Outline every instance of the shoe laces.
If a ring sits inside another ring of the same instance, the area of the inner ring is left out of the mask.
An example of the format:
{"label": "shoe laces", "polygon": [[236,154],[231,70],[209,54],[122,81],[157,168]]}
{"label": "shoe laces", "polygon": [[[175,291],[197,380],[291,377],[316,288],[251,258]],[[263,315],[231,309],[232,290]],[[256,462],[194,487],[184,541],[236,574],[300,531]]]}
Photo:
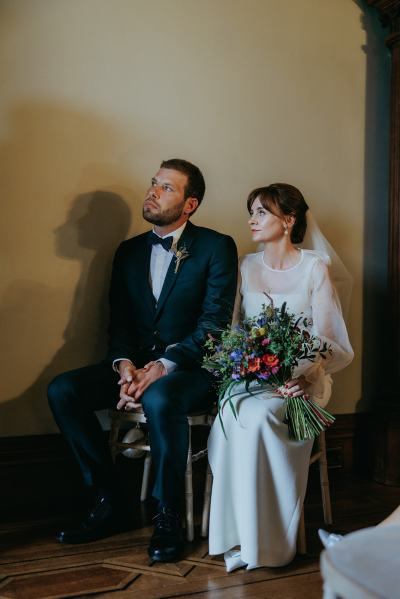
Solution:
{"label": "shoe laces", "polygon": [[163,507],[153,518],[155,528],[159,530],[168,531],[174,530],[177,526],[179,522],[179,515],[175,512],[169,508]]}
{"label": "shoe laces", "polygon": [[102,518],[106,517],[111,514],[112,510],[109,501],[104,497],[98,497],[96,500],[94,505],[90,511],[89,511],[87,519],[90,521],[99,517]]}

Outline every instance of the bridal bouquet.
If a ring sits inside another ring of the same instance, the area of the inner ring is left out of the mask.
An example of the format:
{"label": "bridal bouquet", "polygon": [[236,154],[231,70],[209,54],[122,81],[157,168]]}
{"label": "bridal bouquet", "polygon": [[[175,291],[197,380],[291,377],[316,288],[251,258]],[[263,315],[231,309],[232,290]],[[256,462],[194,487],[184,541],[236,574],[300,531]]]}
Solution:
{"label": "bridal bouquet", "polygon": [[244,320],[240,326],[230,327],[222,332],[219,341],[210,335],[206,345],[207,353],[203,361],[203,366],[218,378],[218,409],[220,421],[225,435],[222,417],[223,409],[228,402],[236,418],[236,412],[232,399],[235,386],[244,382],[246,391],[251,394],[255,391],[253,384],[250,390],[250,384],[255,382],[262,388],[271,388],[283,396],[286,402],[285,421],[287,423],[290,437],[297,440],[312,439],[334,422],[334,417],[324,409],[316,404],[306,395],[291,397],[285,389],[284,384],[293,378],[293,373],[300,360],[306,359],[313,363],[319,355],[323,359],[332,354],[332,349],[327,343],[312,335],[308,330],[312,323],[309,318],[296,316],[288,311],[285,302],[280,309],[274,306],[272,298],[266,294],[270,304],[263,304],[260,316]]}

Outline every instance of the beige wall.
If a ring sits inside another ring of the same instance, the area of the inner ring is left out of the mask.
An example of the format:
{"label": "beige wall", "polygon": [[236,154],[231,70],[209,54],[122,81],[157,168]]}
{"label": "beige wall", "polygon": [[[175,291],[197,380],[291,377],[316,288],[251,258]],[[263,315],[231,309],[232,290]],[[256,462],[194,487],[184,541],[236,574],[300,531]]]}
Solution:
{"label": "beige wall", "polygon": [[356,355],[353,365],[336,376],[332,409],[337,412],[354,412],[361,395],[361,338],[364,194],[363,181],[366,57],[361,48],[365,41],[358,5],[348,0],[116,0],[2,0],[0,7],[0,183],[2,212],[1,251],[1,345],[0,436],[55,432],[45,397],[46,384],[58,372],[91,362],[103,353],[106,306],[104,296],[112,253],[120,239],[147,229],[141,218],[141,201],[148,181],[162,159],[179,155],[201,165],[208,185],[206,200],[194,221],[234,235],[242,254],[252,249],[246,224],[245,197],[252,187],[279,180],[300,186],[330,241],[335,245],[356,279],[349,328]]}

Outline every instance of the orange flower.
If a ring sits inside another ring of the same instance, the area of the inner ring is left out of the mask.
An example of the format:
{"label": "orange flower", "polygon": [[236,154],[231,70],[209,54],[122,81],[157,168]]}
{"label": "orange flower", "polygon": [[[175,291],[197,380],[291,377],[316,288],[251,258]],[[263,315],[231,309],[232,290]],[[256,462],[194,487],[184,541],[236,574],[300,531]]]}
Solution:
{"label": "orange flower", "polygon": [[278,366],[279,362],[279,358],[274,354],[264,354],[261,359],[264,364],[270,368],[272,368]]}
{"label": "orange flower", "polygon": [[255,358],[253,359],[249,359],[248,362],[248,366],[247,371],[250,372],[257,372],[260,368],[260,358]]}

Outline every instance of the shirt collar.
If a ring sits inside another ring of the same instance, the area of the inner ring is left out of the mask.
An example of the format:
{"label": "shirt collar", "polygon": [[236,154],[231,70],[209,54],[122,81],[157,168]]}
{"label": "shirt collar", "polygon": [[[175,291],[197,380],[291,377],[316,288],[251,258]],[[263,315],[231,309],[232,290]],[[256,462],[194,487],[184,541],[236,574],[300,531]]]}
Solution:
{"label": "shirt collar", "polygon": [[158,235],[154,230],[154,227],[153,229],[153,233],[159,237],[163,239],[171,236],[173,237],[173,241],[172,246],[176,246],[187,224],[187,221],[177,229],[163,236]]}

